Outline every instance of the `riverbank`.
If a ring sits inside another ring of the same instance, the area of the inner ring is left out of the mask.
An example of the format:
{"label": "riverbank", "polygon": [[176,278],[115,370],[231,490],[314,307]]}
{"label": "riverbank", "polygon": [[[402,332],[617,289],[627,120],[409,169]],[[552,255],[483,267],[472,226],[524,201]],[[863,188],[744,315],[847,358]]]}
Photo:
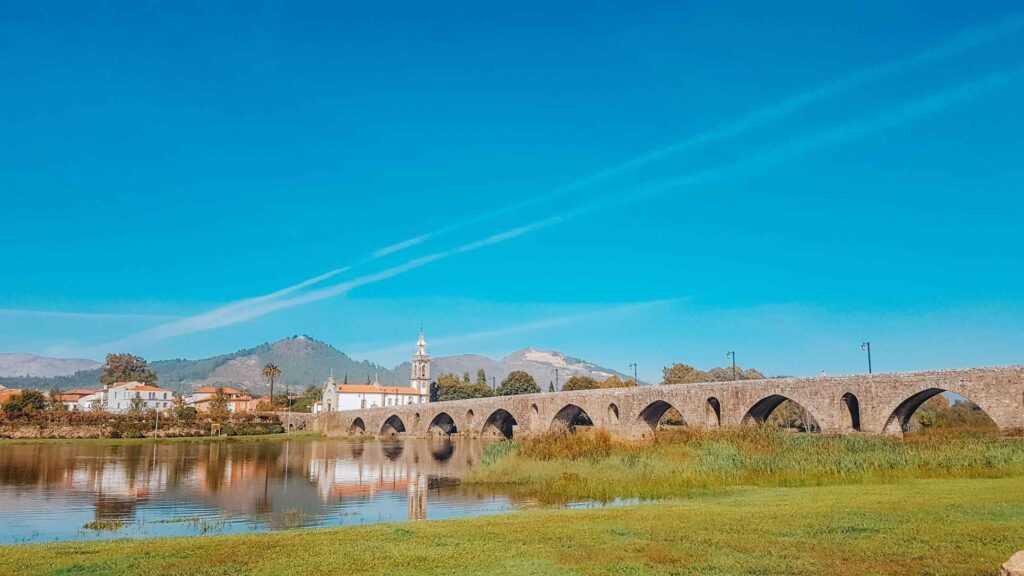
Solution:
{"label": "riverbank", "polygon": [[719,490],[732,486],[803,486],[897,482],[909,479],[1024,477],[1024,438],[1004,438],[991,433],[968,431],[908,435],[905,439],[865,435],[829,436],[791,433],[767,426],[719,431],[681,431],[658,434],[654,441],[631,442],[615,440],[600,431],[570,435],[553,433],[516,442],[500,442],[487,447],[480,466],[469,473],[466,483],[510,487],[517,495],[550,502],[581,500],[607,501],[617,498],[668,498]]}
{"label": "riverbank", "polygon": [[134,413],[80,412],[58,411],[53,410],[24,413],[12,416],[0,413],[0,439],[26,440],[45,439],[63,439],[67,440],[96,439],[184,438],[225,435],[230,436],[246,436],[281,433],[286,430],[277,415],[270,416],[255,414],[230,414],[216,419],[189,409],[161,414],[151,410]]}
{"label": "riverbank", "polygon": [[891,485],[826,486],[797,488],[735,488],[724,494],[627,507],[590,510],[534,511],[471,519],[379,525],[354,528],[285,531],[266,534],[0,547],[0,573],[17,576],[156,574],[189,576],[359,573],[363,576],[391,574],[569,574],[788,574],[977,575],[997,573],[999,564],[1024,545],[1024,481],[1020,478],[907,481]]}
{"label": "riverbank", "polygon": [[153,437],[133,438],[0,438],[0,447],[22,445],[78,445],[113,446],[164,443],[197,443],[220,442],[257,442],[291,440],[315,439],[323,437],[319,432],[305,432],[300,432],[225,436],[227,435],[208,436]]}

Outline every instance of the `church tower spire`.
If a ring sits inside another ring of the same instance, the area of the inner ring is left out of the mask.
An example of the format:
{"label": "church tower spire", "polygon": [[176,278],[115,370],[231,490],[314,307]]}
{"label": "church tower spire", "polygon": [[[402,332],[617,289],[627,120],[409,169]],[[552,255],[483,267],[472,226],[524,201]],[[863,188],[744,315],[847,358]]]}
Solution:
{"label": "church tower spire", "polygon": [[418,391],[420,397],[419,402],[422,403],[429,401],[430,389],[430,358],[426,351],[426,341],[421,327],[416,347],[416,352],[412,360],[410,385]]}

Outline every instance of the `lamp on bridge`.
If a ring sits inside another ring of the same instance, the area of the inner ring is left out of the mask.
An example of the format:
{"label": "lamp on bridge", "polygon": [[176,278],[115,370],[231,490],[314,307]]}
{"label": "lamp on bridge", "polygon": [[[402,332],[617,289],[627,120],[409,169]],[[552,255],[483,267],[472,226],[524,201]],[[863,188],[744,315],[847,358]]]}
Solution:
{"label": "lamp on bridge", "polygon": [[871,374],[873,369],[872,365],[871,346],[871,341],[866,341],[861,344],[861,349],[866,351],[867,355],[868,366],[869,374]]}

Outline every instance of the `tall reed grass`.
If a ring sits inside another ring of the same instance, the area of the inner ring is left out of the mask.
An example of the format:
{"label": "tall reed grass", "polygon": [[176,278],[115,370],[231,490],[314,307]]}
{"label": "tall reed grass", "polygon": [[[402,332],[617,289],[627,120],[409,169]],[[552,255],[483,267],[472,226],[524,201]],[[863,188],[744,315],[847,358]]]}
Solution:
{"label": "tall reed grass", "polygon": [[935,435],[909,435],[904,439],[862,435],[828,436],[787,432],[771,427],[754,427],[731,430],[713,431],[684,430],[658,433],[652,441],[632,442],[613,439],[603,430],[575,434],[551,433],[516,442],[503,442],[488,446],[481,466],[470,473],[468,483],[510,485],[519,493],[547,501],[589,499],[606,501],[617,498],[663,498],[717,490],[734,486],[792,486],[895,481],[916,478],[1002,477],[1024,475],[1024,441],[975,432],[951,432]]}

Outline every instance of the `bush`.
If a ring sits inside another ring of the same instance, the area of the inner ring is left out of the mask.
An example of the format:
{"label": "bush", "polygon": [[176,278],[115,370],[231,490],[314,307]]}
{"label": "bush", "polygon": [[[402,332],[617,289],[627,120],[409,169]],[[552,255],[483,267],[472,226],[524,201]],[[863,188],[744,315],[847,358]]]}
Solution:
{"label": "bush", "polygon": [[541,391],[539,387],[531,375],[524,371],[513,371],[506,377],[497,390],[498,395],[505,396],[538,393]]}
{"label": "bush", "polygon": [[616,443],[605,429],[574,433],[563,431],[553,431],[526,439],[521,443],[519,452],[523,457],[543,461],[564,459],[565,460],[595,459],[604,458],[610,455]]}
{"label": "bush", "polygon": [[3,405],[3,413],[9,417],[17,417],[45,411],[49,405],[47,399],[43,394],[37,390],[25,390],[21,394],[13,396],[7,403]]}

